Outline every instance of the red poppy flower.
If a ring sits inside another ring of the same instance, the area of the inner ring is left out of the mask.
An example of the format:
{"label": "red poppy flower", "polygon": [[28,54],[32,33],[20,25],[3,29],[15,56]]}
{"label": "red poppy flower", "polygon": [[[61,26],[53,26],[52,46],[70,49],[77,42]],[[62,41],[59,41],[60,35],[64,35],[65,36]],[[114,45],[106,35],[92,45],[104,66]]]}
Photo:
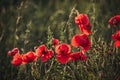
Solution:
{"label": "red poppy flower", "polygon": [[22,64],[22,56],[18,53],[13,56],[13,60],[11,62],[13,65],[18,66]]}
{"label": "red poppy flower", "polygon": [[120,45],[120,30],[118,31],[114,34],[112,34],[112,39],[115,41],[114,46],[115,47],[119,47]]}
{"label": "red poppy flower", "polygon": [[71,54],[71,59],[74,61],[80,60],[81,52],[75,52]]}
{"label": "red poppy flower", "polygon": [[22,55],[23,64],[25,64],[29,62],[32,62],[37,60],[37,56],[34,52],[31,51],[27,52],[27,53]]}
{"label": "red poppy flower", "polygon": [[47,51],[42,53],[41,57],[41,61],[44,62],[45,62],[51,58],[52,58],[52,57],[54,53],[52,50],[47,50]]}
{"label": "red poppy flower", "polygon": [[80,60],[85,61],[87,59],[86,55],[81,52],[75,52],[71,54],[71,60],[75,61]]}
{"label": "red poppy flower", "polygon": [[52,58],[52,57],[54,53],[52,50],[47,50],[45,45],[43,45],[39,46],[36,50],[36,54],[40,57],[41,57],[41,61],[44,62],[45,62],[51,58]]}
{"label": "red poppy flower", "polygon": [[8,51],[8,56],[14,57],[13,56],[17,53],[19,53],[19,49],[17,48],[15,48],[10,51]]}
{"label": "red poppy flower", "polygon": [[76,17],[75,18],[75,23],[78,25],[81,32],[87,35],[91,34],[91,28],[89,19],[87,15],[88,14],[80,14]]}
{"label": "red poppy flower", "polygon": [[53,39],[53,45],[55,46],[59,44],[59,40],[54,38]]}
{"label": "red poppy flower", "polygon": [[110,25],[115,26],[119,24],[120,24],[120,15],[117,15],[115,16],[109,19],[111,20],[108,21]]}
{"label": "red poppy flower", "polygon": [[70,45],[69,45],[65,43],[61,43],[63,44],[58,44],[60,45],[56,46],[55,51],[57,54],[66,53],[70,53],[71,52],[71,48]]}
{"label": "red poppy flower", "polygon": [[75,22],[77,25],[81,25],[81,24],[85,25],[85,26],[89,24],[89,22],[90,22],[88,17],[87,14],[79,14],[79,15],[75,17]]}
{"label": "red poppy flower", "polygon": [[47,52],[46,46],[44,45],[39,46],[36,50],[36,53],[39,57],[46,52]]}
{"label": "red poppy flower", "polygon": [[57,53],[56,57],[59,63],[60,62],[62,64],[66,64],[68,61],[69,63],[70,57],[71,52],[70,54],[71,50],[71,49],[69,45],[65,43],[61,44],[59,44],[55,49],[56,54]]}
{"label": "red poppy flower", "polygon": [[119,30],[114,34],[112,35],[112,39],[116,41],[116,40],[120,41],[120,30]]}
{"label": "red poppy flower", "polygon": [[91,34],[91,25],[89,24],[85,26],[82,24],[78,26],[80,27],[79,28],[82,33],[87,35]]}
{"label": "red poppy flower", "polygon": [[115,41],[114,46],[115,48],[120,47],[120,41]]}
{"label": "red poppy flower", "polygon": [[77,34],[74,36],[73,37],[71,41],[72,46],[77,47],[81,47],[82,51],[84,52],[90,49],[91,45],[91,43],[87,35],[83,34]]}
{"label": "red poppy flower", "polygon": [[57,54],[56,57],[59,63],[60,62],[61,64],[65,64],[70,61],[70,53],[68,54]]}

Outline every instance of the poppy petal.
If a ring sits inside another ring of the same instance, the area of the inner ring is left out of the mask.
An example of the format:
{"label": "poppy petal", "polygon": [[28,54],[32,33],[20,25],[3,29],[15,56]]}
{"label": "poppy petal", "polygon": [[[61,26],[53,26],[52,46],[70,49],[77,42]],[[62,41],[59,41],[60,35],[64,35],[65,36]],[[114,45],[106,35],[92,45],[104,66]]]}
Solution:
{"label": "poppy petal", "polygon": [[89,35],[91,34],[91,26],[90,25],[84,26],[85,25],[80,25],[79,27],[80,31],[84,34]]}
{"label": "poppy petal", "polygon": [[113,17],[109,19],[108,23],[112,26],[118,26],[116,25],[120,24],[120,15],[117,15],[113,16]]}
{"label": "poppy petal", "polygon": [[75,63],[75,61],[80,60],[81,52],[75,52],[71,54],[71,61],[72,59]]}
{"label": "poppy petal", "polygon": [[71,52],[71,48],[70,45],[66,44],[67,43],[64,43],[57,45],[55,49],[55,52],[58,54],[65,53],[66,54]]}
{"label": "poppy petal", "polygon": [[14,66],[18,66],[22,64],[22,57],[18,52],[16,55],[15,53],[15,57],[14,55],[12,62],[11,60],[11,64],[16,65]]}
{"label": "poppy petal", "polygon": [[65,63],[69,62],[70,58],[70,54],[64,54],[66,55],[61,54],[57,54],[56,57],[59,63],[60,62],[62,64],[67,64]]}
{"label": "poppy petal", "polygon": [[115,41],[114,46],[115,48],[120,47],[120,41]]}
{"label": "poppy petal", "polygon": [[73,37],[71,41],[72,46],[76,47],[80,47],[82,50],[84,52],[90,49],[91,45],[91,43],[87,35],[85,34],[77,34],[74,36]]}
{"label": "poppy petal", "polygon": [[42,53],[47,51],[46,46],[44,45],[39,46],[36,50],[36,55],[40,57],[42,54]]}
{"label": "poppy petal", "polygon": [[51,58],[52,58],[52,57],[54,53],[52,50],[48,50],[45,54],[42,54],[41,59],[42,62],[46,62],[47,61]]}
{"label": "poppy petal", "polygon": [[31,51],[27,52],[27,53],[22,55],[23,64],[24,63],[32,62],[37,60],[37,56],[34,52]]}

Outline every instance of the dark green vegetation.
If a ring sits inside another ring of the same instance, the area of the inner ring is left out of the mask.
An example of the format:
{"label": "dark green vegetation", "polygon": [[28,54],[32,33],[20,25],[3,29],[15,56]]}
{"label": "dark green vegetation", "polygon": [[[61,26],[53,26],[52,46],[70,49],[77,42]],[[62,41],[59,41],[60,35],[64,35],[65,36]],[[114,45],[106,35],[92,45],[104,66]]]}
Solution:
{"label": "dark green vegetation", "polygon": [[[112,41],[111,38],[111,34],[115,32],[113,27],[108,25],[108,20],[113,16],[117,14],[120,14],[120,0],[1,0],[0,3],[0,80],[43,80],[47,79],[54,80],[76,80],[74,79],[81,80],[79,79],[88,80],[114,80],[118,79],[118,76],[120,76],[120,50],[115,50],[113,46],[109,45]],[[91,22],[92,28],[92,32],[91,39],[93,43],[92,47],[90,51],[86,53],[89,59],[86,63],[78,62],[78,66],[75,66],[72,62],[71,65],[71,69],[69,64],[67,65],[63,65],[59,64],[56,62],[53,63],[54,65],[47,74],[46,72],[45,74],[45,68],[49,70],[48,66],[52,64],[53,59],[44,64],[39,61],[35,63],[28,64],[27,66],[18,67],[14,67],[11,63],[10,64],[11,58],[7,56],[7,52],[15,47],[18,47],[21,51],[21,53],[24,53],[30,50],[34,50],[34,47],[39,45],[43,43],[47,43],[51,38],[51,36],[59,39],[63,42],[65,42],[70,43],[71,35],[72,37],[75,33],[79,33],[79,32],[78,28],[74,22],[74,17],[76,16],[73,12],[69,18],[69,16],[73,7],[75,7],[80,13],[84,13],[88,14]],[[63,33],[64,28],[66,28],[67,26],[67,31]],[[112,53],[110,54],[112,55],[107,55],[108,52]],[[48,33],[48,27],[50,27],[51,31],[50,29]],[[68,34],[70,35],[66,35],[66,33]],[[79,76],[79,78],[77,77],[75,76]],[[69,71],[72,70],[74,71]]]}

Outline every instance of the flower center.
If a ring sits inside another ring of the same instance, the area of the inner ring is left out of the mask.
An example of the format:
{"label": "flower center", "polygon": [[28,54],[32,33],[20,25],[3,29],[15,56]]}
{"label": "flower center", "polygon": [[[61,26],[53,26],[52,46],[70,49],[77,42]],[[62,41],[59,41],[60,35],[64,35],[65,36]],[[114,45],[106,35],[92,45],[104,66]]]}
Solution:
{"label": "flower center", "polygon": [[45,54],[48,53],[44,50],[43,49],[42,54]]}

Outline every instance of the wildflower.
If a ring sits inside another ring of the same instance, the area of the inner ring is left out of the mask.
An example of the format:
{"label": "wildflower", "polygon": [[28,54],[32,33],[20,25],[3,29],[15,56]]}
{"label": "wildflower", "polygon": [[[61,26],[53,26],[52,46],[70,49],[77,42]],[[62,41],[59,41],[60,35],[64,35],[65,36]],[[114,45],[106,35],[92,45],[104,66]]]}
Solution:
{"label": "wildflower", "polygon": [[76,61],[80,59],[81,52],[75,52],[71,54],[71,59],[74,61]]}
{"label": "wildflower", "polygon": [[81,25],[81,24],[85,25],[85,26],[89,24],[89,19],[87,15],[88,14],[79,14],[79,15],[75,17],[75,22],[77,25]]}
{"label": "wildflower", "polygon": [[17,53],[19,53],[19,49],[17,48],[15,48],[10,51],[8,51],[8,56],[14,57],[13,56]]}
{"label": "wildflower", "polygon": [[13,60],[11,62],[13,65],[18,66],[22,64],[22,56],[18,53],[13,56]]}
{"label": "wildflower", "polygon": [[69,45],[65,43],[61,43],[63,44],[60,44],[55,48],[55,52],[58,54],[65,53],[70,53],[71,52],[71,48],[70,45]]}
{"label": "wildflower", "polygon": [[114,34],[112,34],[112,39],[115,41],[114,46],[115,47],[119,47],[120,45],[120,30],[118,31]]}
{"label": "wildflower", "polygon": [[118,26],[116,25],[120,24],[120,15],[115,15],[117,16],[113,16],[113,17],[108,20],[110,21],[108,21],[111,26]]}
{"label": "wildflower", "polygon": [[36,50],[37,57],[38,55],[39,57],[46,52],[47,52],[46,46],[44,45],[39,46]]}
{"label": "wildflower", "polygon": [[78,25],[81,32],[87,35],[91,34],[91,28],[89,19],[87,15],[88,14],[80,14],[76,17],[75,18],[75,23]]}
{"label": "wildflower", "polygon": [[37,57],[40,57],[42,62],[45,62],[51,58],[52,58],[52,57],[54,53],[52,50],[47,50],[45,45],[43,45],[39,46],[36,50],[36,54],[39,56]]}
{"label": "wildflower", "polygon": [[82,24],[80,26],[79,24],[79,29],[80,29],[82,33],[87,35],[91,34],[91,25],[89,24],[85,26]]}
{"label": "wildflower", "polygon": [[30,51],[28,52],[27,53],[22,55],[22,59],[24,64],[29,63],[27,62],[32,62],[37,60],[37,56],[34,52]]}
{"label": "wildflower", "polygon": [[86,55],[81,52],[75,52],[71,54],[71,60],[75,61],[79,60],[84,61],[87,59]]}
{"label": "wildflower", "polygon": [[53,39],[53,43],[52,48],[54,48],[59,44],[59,40],[54,38]]}
{"label": "wildflower", "polygon": [[82,50],[84,52],[90,49],[91,45],[91,43],[87,35],[83,34],[77,34],[74,36],[73,37],[71,41],[72,46],[76,47],[80,47]]}
{"label": "wildflower", "polygon": [[47,50],[44,54],[44,51],[41,56],[41,61],[44,62],[45,62],[51,58],[52,58],[52,57],[54,53],[52,50]]}
{"label": "wildflower", "polygon": [[70,58],[70,54],[57,54],[56,57],[59,63],[60,62],[62,64],[67,64],[65,63],[69,62]]}
{"label": "wildflower", "polygon": [[61,64],[65,64],[70,60],[71,48],[68,44],[64,43],[61,44],[59,44],[55,49],[56,54],[57,53],[56,57],[59,63],[60,62]]}
{"label": "wildflower", "polygon": [[55,46],[59,44],[59,40],[54,38],[53,39],[53,45]]}

